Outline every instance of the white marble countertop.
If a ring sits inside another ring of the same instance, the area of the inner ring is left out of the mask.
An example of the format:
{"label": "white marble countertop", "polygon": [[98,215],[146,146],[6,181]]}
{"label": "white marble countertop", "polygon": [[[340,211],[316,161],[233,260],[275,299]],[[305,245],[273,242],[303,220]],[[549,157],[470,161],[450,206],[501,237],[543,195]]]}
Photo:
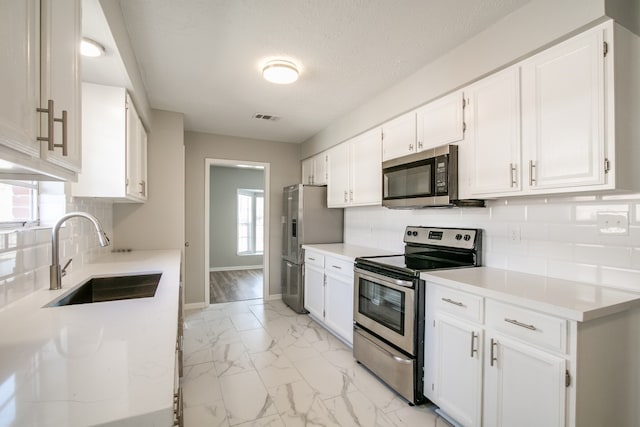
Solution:
{"label": "white marble countertop", "polygon": [[392,252],[385,250],[361,246],[342,243],[332,243],[328,244],[315,244],[303,245],[303,249],[309,249],[317,251],[327,255],[337,257],[352,262],[358,257],[367,256],[392,255],[398,254],[396,252]]}
{"label": "white marble countertop", "polygon": [[606,316],[629,309],[640,306],[640,294],[601,286],[487,267],[480,267],[426,272],[421,273],[421,278],[428,282],[439,284],[525,307],[572,320],[586,321]]}
{"label": "white marble countertop", "polygon": [[[86,265],[63,278],[61,290],[42,289],[4,308],[0,313],[0,425],[81,426],[101,424],[134,426],[147,425],[171,425],[173,417],[173,399],[180,265],[180,252],[176,250],[161,251],[138,251],[112,254]],[[92,276],[163,272],[154,297],[58,307],[42,307]]]}

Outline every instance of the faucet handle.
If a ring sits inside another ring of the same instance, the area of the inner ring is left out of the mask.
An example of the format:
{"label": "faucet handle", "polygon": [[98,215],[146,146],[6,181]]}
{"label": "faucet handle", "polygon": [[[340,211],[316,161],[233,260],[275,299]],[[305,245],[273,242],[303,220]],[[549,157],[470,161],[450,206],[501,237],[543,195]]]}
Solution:
{"label": "faucet handle", "polygon": [[64,266],[61,271],[61,276],[65,276],[67,274],[66,270],[69,265],[70,265],[73,260],[71,257]]}

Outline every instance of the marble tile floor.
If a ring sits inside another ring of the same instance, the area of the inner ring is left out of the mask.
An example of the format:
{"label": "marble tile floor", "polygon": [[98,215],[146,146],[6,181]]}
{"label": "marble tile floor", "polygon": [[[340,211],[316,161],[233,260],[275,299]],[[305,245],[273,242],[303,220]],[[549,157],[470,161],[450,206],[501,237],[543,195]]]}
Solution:
{"label": "marble tile floor", "polygon": [[450,425],[433,412],[433,407],[428,405],[410,406],[353,359],[352,350],[307,316],[294,313],[280,301],[251,300],[211,305],[205,310],[190,310],[185,313],[184,360],[185,369],[183,378],[185,426],[190,427],[215,426],[221,427],[240,426],[335,426],[444,427]]}

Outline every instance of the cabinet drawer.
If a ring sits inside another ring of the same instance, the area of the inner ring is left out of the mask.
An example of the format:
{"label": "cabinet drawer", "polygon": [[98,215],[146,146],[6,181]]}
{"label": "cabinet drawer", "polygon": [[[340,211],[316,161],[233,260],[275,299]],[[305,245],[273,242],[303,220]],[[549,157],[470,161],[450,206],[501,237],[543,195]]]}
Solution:
{"label": "cabinet drawer", "polygon": [[519,339],[527,343],[532,344],[554,351],[562,353],[566,353],[567,327],[567,322],[563,319],[532,311],[519,307],[490,300],[486,301],[486,322],[487,326],[495,330]]}
{"label": "cabinet drawer", "polygon": [[444,311],[475,322],[483,323],[483,297],[439,286],[435,286],[435,290],[433,294],[436,300],[435,305],[436,309],[440,311]]}
{"label": "cabinet drawer", "polygon": [[321,268],[324,268],[325,259],[324,255],[321,254],[316,252],[308,251],[309,250],[305,251],[305,263],[317,266]]}
{"label": "cabinet drawer", "polygon": [[326,257],[325,262],[325,272],[329,274],[331,273],[346,276],[353,276],[354,263],[349,261],[344,260],[339,258],[330,257]]}

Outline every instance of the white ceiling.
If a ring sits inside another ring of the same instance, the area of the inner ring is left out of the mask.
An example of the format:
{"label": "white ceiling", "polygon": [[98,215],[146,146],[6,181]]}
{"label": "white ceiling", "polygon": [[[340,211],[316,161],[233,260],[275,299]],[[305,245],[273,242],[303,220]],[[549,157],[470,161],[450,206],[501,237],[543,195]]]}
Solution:
{"label": "white ceiling", "polygon": [[[527,0],[182,0],[127,0],[119,2],[152,108],[185,113],[185,129],[235,136],[296,143],[302,142],[337,119],[523,5]],[[290,58],[302,66],[301,78],[292,85],[275,85],[262,80],[260,70],[261,64],[270,57]],[[264,121],[251,118],[256,113],[265,113],[281,117],[276,121]]]}

